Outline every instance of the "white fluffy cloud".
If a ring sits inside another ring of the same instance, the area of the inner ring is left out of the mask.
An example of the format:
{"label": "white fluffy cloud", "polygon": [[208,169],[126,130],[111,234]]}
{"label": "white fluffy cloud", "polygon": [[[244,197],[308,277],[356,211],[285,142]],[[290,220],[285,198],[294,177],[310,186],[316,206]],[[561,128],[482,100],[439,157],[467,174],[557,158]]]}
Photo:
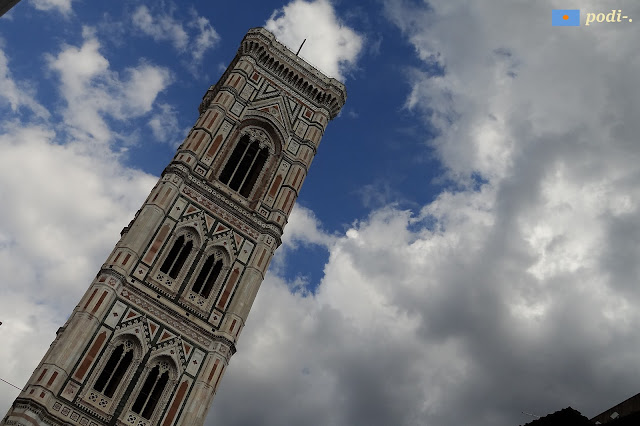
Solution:
{"label": "white fluffy cloud", "polygon": [[174,107],[168,104],[161,104],[156,107],[155,112],[149,121],[148,124],[152,131],[154,138],[159,141],[172,143],[176,148],[182,142],[177,138],[189,132],[188,130],[180,134],[181,129],[179,127],[177,115],[178,114]]}
{"label": "white fluffy cloud", "polygon": [[72,10],[72,0],[30,0],[30,2],[36,9],[44,11],[55,10],[63,14],[64,15],[68,15]]}
{"label": "white fluffy cloud", "polygon": [[346,75],[355,65],[363,44],[363,37],[347,26],[338,18],[332,5],[328,0],[317,0],[310,2],[303,0],[294,0],[282,8],[274,12],[264,26],[274,34],[278,40],[295,52],[303,41],[307,39],[300,55],[304,59],[329,76],[344,81]]}
{"label": "white fluffy cloud", "polygon": [[38,116],[42,118],[46,118],[50,115],[48,111],[33,99],[35,91],[32,87],[20,87],[14,80],[10,72],[9,67],[8,59],[2,50],[0,53],[0,102],[4,103],[8,103],[13,113],[17,113],[22,108],[26,108],[30,110]]}
{"label": "white fluffy cloud", "polygon": [[100,51],[100,43],[89,28],[84,30],[85,39],[81,47],[65,46],[56,56],[48,55],[48,66],[59,75],[61,82],[60,92],[66,102],[66,107],[63,113],[69,131],[75,139],[84,140],[88,138],[103,144],[113,142],[114,132],[105,121],[107,117],[122,120],[139,117],[148,113],[157,96],[171,83],[170,72],[165,68],[143,63],[135,67],[124,70],[125,79],[118,73],[110,69],[109,62]]}
{"label": "white fluffy cloud", "polygon": [[197,33],[194,36],[193,45],[191,50],[191,54],[194,62],[199,63],[201,62],[206,51],[216,46],[220,39],[219,35],[211,25],[208,19],[202,16],[198,16],[195,11],[192,13],[193,19],[189,26],[195,29]]}
{"label": "white fluffy cloud", "polygon": [[[187,25],[175,17],[173,11],[150,10],[146,5],[140,5],[133,13],[131,17],[134,26],[143,33],[158,41],[170,41],[175,49],[180,53],[191,57],[192,65],[201,63],[206,52],[216,46],[220,39],[219,35],[211,25],[208,19],[197,14],[196,10],[191,10],[191,20]],[[191,29],[192,35],[186,30]]]}
{"label": "white fluffy cloud", "polygon": [[185,49],[189,40],[189,37],[183,27],[182,23],[178,21],[168,14],[160,15],[156,17],[152,16],[148,7],[144,5],[140,5],[133,13],[131,17],[134,25],[144,33],[158,41],[165,40],[171,41],[174,47],[179,50]]}

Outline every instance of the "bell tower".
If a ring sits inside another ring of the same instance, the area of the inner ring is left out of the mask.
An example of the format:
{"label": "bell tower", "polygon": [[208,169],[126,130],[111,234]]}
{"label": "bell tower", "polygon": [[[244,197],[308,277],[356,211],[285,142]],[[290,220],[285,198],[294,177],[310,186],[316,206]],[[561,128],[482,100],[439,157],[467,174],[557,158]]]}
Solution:
{"label": "bell tower", "polygon": [[202,425],[232,355],[275,249],[281,244],[282,233],[328,122],[338,114],[346,99],[345,85],[324,75],[289,50],[263,28],[253,28],[244,36],[237,54],[216,85],[209,87],[199,108],[200,116],[131,223],[123,229],[120,239],[29,380],[0,425],[126,425],[145,426]]}

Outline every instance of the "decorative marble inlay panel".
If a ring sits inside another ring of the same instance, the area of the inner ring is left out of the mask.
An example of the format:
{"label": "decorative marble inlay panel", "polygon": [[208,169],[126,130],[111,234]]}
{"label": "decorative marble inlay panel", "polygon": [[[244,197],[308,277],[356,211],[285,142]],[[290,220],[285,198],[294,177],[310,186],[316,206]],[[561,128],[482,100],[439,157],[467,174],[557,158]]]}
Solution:
{"label": "decorative marble inlay panel", "polygon": [[238,260],[246,264],[251,253],[254,247],[253,243],[249,241],[245,241],[242,247],[238,256]]}
{"label": "decorative marble inlay panel", "polygon": [[138,296],[124,289],[119,293],[123,297],[144,310],[149,314],[154,316],[170,326],[174,328],[184,335],[200,343],[205,346],[209,346],[211,344],[211,340],[205,338],[198,332],[184,322],[175,320],[162,309],[159,308]]}
{"label": "decorative marble inlay panel", "polygon": [[137,267],[134,269],[133,274],[135,277],[143,281],[148,271],[148,267],[141,263],[139,263]]}
{"label": "decorative marble inlay panel", "polygon": [[[220,311],[216,310],[214,310],[209,319],[209,322],[215,326],[218,327],[220,323],[222,317],[222,313]],[[215,350],[215,346],[214,344],[214,348]]]}
{"label": "decorative marble inlay panel", "polygon": [[172,288],[173,282],[174,284],[174,279],[170,277],[170,276],[158,270],[156,274],[153,277],[154,280],[168,288]]}
{"label": "decorative marble inlay panel", "polygon": [[189,362],[186,371],[187,373],[193,375],[191,376],[195,376],[200,368],[202,361],[204,357],[204,352],[203,352],[198,349],[196,349]]}
{"label": "decorative marble inlay panel", "polygon": [[197,165],[194,171],[198,174],[202,176],[204,176],[206,173],[206,171],[202,166],[198,165]]}
{"label": "decorative marble inlay panel", "polygon": [[303,138],[308,126],[307,124],[301,121],[299,121],[297,126],[295,132],[298,137]]}
{"label": "decorative marble inlay panel", "polygon": [[[237,229],[255,239],[259,237],[259,233],[240,220],[201,195],[199,193],[188,187],[183,187],[183,193],[201,205],[205,206],[210,211],[215,214],[221,219],[232,225]],[[238,211],[241,208],[236,206]],[[212,194],[214,189],[210,189]]]}
{"label": "decorative marble inlay panel", "polygon": [[241,97],[246,100],[249,100],[254,90],[253,86],[250,84],[246,84],[241,93],[240,94]]}
{"label": "decorative marble inlay panel", "polygon": [[177,220],[180,217],[184,210],[187,203],[185,199],[179,198],[176,202],[169,215],[171,217]]}
{"label": "decorative marble inlay panel", "polygon": [[237,116],[241,116],[240,115],[243,109],[243,105],[240,102],[236,101],[231,109],[231,112]]}
{"label": "decorative marble inlay panel", "polygon": [[112,309],[107,316],[103,322],[110,327],[114,328],[118,322],[121,318],[126,308],[126,305],[119,301],[114,304]]}
{"label": "decorative marble inlay panel", "polygon": [[191,291],[190,290],[187,296],[187,300],[192,303],[199,308],[203,308],[207,302],[207,299],[198,294]]}
{"label": "decorative marble inlay panel", "polygon": [[[75,411],[68,407],[56,401],[51,408],[55,411],[69,418],[65,420],[66,424],[78,424],[82,426],[98,426],[98,424],[83,415],[79,412]],[[71,415],[68,414],[71,413]]]}
{"label": "decorative marble inlay panel", "polygon": [[138,426],[148,426],[149,422],[145,421],[141,416],[131,411],[127,414],[126,420],[128,424]]}
{"label": "decorative marble inlay panel", "polygon": [[292,139],[289,143],[287,147],[287,151],[288,151],[294,155],[297,154],[300,144],[294,140]]}

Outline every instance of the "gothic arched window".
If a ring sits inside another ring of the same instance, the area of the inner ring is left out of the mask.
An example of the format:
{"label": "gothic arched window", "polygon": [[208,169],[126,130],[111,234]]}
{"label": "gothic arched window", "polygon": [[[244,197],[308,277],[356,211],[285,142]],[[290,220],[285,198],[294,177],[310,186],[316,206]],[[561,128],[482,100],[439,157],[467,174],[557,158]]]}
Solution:
{"label": "gothic arched window", "polygon": [[109,398],[113,397],[116,390],[124,375],[132,362],[134,353],[133,349],[133,345],[131,341],[126,341],[114,349],[93,387],[97,391],[102,393]]}
{"label": "gothic arched window", "polygon": [[185,243],[185,239],[182,235],[176,239],[169,253],[160,268],[161,272],[168,274],[171,278],[175,279],[183,266],[193,247],[193,242],[190,240]]}
{"label": "gothic arched window", "polygon": [[150,370],[140,391],[132,407],[133,412],[140,415],[147,420],[151,419],[154,411],[158,403],[169,380],[169,366],[167,362],[163,362],[156,365]]}
{"label": "gothic arched window", "polygon": [[219,256],[212,254],[207,259],[204,264],[193,285],[192,290],[194,292],[205,298],[208,298],[215,283],[218,278],[223,267],[223,263]]}
{"label": "gothic arched window", "polygon": [[220,181],[239,193],[248,198],[264,166],[269,155],[269,150],[265,143],[257,140],[252,140],[248,134],[244,134],[241,138],[234,149],[229,159],[220,176]]}

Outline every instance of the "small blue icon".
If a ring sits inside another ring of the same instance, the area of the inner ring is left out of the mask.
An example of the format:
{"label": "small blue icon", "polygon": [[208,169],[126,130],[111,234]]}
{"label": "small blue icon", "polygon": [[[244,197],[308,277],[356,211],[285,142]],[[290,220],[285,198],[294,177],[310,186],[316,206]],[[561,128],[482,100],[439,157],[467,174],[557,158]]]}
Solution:
{"label": "small blue icon", "polygon": [[552,26],[580,26],[580,10],[566,10],[552,9]]}

